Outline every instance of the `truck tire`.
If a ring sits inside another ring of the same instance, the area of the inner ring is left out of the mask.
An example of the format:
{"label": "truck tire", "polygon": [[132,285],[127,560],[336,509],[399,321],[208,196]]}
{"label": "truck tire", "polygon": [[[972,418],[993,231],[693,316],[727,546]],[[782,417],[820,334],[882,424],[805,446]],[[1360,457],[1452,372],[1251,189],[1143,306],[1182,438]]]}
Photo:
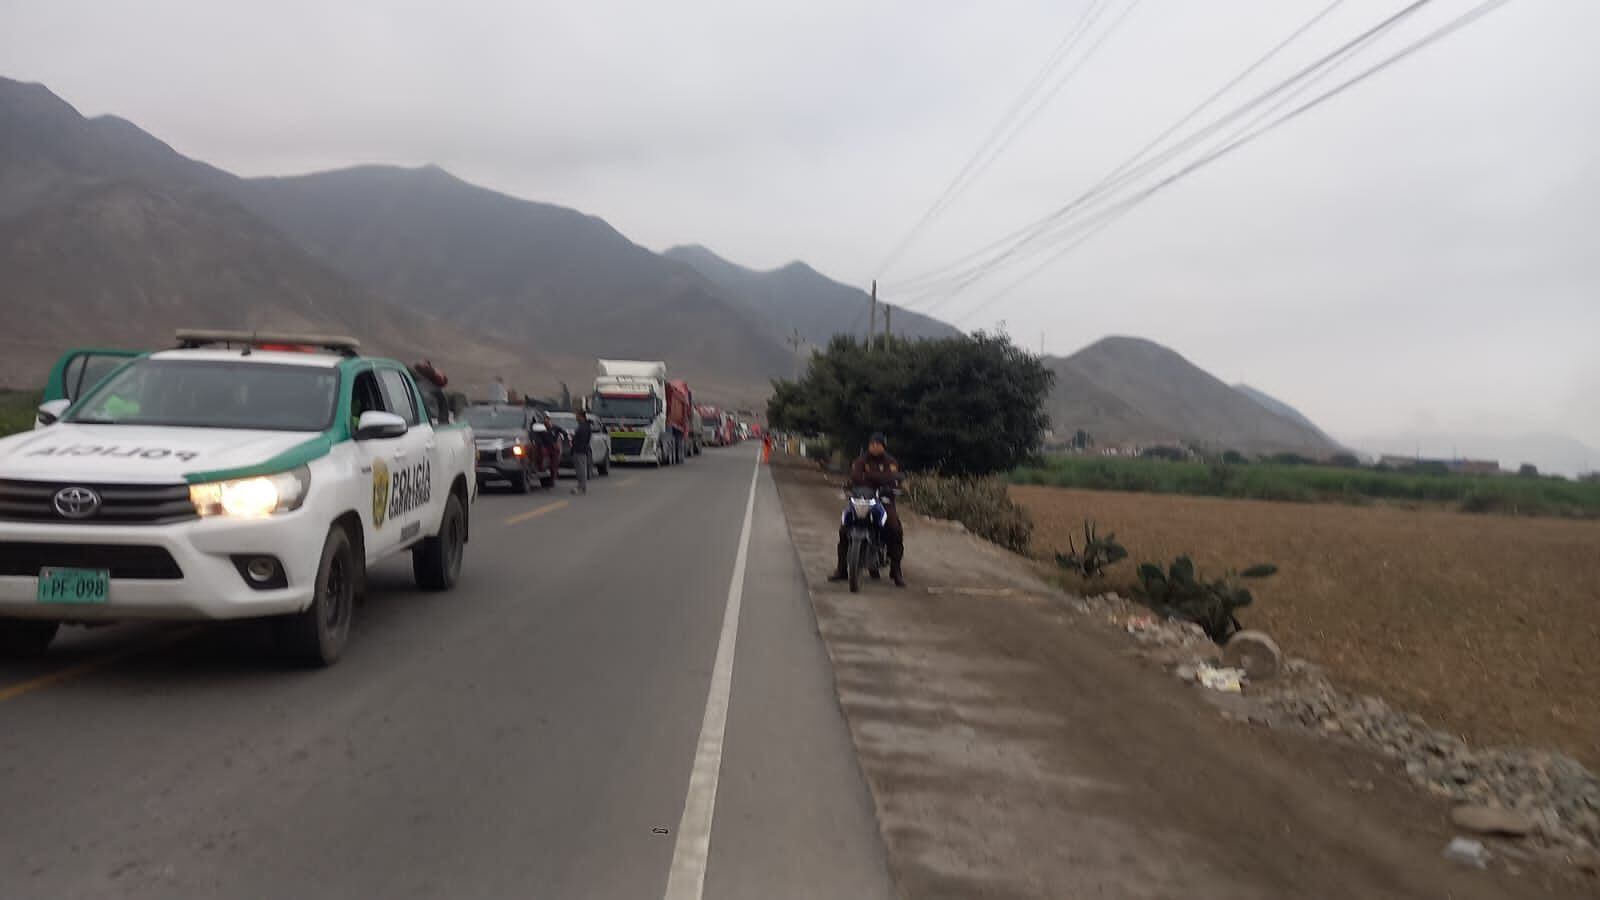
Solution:
{"label": "truck tire", "polygon": [[0,657],[21,658],[33,658],[43,655],[56,635],[60,624],[54,621],[4,618],[0,620]]}
{"label": "truck tire", "polygon": [[606,477],[610,475],[611,471],[611,461],[609,449],[604,458],[598,466],[598,472],[601,477]]}
{"label": "truck tire", "polygon": [[535,478],[532,472],[528,466],[523,466],[519,468],[519,473],[517,478],[511,480],[512,487],[515,492],[519,494],[524,494],[529,493],[532,489]]}
{"label": "truck tire", "polygon": [[316,575],[312,602],[305,611],[280,618],[275,624],[277,645],[283,654],[299,664],[315,667],[327,667],[338,661],[348,641],[351,620],[357,599],[357,589],[363,580],[361,570],[365,563],[355,552],[349,536],[342,526],[336,525],[328,531]]}
{"label": "truck tire", "polygon": [[412,551],[414,576],[418,586],[428,590],[442,591],[453,588],[459,576],[463,556],[467,525],[465,512],[457,495],[453,492],[449,495],[441,521],[438,534],[424,539]]}

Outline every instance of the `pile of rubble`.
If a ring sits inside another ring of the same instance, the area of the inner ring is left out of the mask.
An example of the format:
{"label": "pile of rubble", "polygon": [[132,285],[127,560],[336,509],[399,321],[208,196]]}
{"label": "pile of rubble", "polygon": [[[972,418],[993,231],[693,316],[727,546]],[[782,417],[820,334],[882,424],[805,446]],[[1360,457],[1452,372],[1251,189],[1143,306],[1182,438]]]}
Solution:
{"label": "pile of rubble", "polygon": [[[1591,872],[1600,872],[1600,778],[1577,761],[1562,754],[1517,748],[1472,748],[1458,736],[1430,726],[1421,717],[1395,710],[1380,698],[1341,692],[1313,663],[1282,657],[1270,638],[1255,632],[1242,632],[1220,649],[1193,623],[1158,617],[1134,602],[1112,593],[1069,601],[1079,612],[1101,617],[1134,637],[1143,647],[1143,655],[1170,668],[1177,677],[1216,691],[1242,694],[1249,702],[1247,715],[1233,717],[1276,727],[1296,727],[1365,747],[1391,759],[1422,789],[1458,804],[1452,817],[1457,827],[1475,834],[1515,839],[1560,854]],[[1459,856],[1476,845],[1480,854],[1486,852],[1480,843],[1464,839],[1456,849]]]}

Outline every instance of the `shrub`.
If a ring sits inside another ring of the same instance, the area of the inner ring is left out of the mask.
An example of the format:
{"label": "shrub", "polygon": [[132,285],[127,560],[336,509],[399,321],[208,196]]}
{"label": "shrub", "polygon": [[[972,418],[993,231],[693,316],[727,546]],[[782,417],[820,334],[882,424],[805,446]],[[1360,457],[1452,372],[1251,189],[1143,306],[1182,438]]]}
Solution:
{"label": "shrub", "polygon": [[1025,512],[1010,500],[1004,481],[996,477],[945,477],[930,475],[920,475],[907,480],[904,497],[918,512],[931,517],[959,521],[972,533],[1018,553],[1026,553],[1031,539],[1032,523]]}
{"label": "shrub", "polygon": [[1085,579],[1103,577],[1105,568],[1126,558],[1128,554],[1125,548],[1116,542],[1114,534],[1108,533],[1103,537],[1098,536],[1093,522],[1086,520],[1083,525],[1085,542],[1082,552],[1078,550],[1069,535],[1069,552],[1065,554],[1057,553],[1055,557],[1059,567],[1075,573]]}
{"label": "shrub", "polygon": [[1276,573],[1276,567],[1271,565],[1257,565],[1238,573],[1230,572],[1222,578],[1207,582],[1199,579],[1192,559],[1185,555],[1177,558],[1165,572],[1158,565],[1147,563],[1139,567],[1138,574],[1146,599],[1153,608],[1165,614],[1197,623],[1214,642],[1221,644],[1241,628],[1236,616],[1237,610],[1253,604],[1253,596],[1248,589],[1239,584],[1239,579],[1263,578]]}

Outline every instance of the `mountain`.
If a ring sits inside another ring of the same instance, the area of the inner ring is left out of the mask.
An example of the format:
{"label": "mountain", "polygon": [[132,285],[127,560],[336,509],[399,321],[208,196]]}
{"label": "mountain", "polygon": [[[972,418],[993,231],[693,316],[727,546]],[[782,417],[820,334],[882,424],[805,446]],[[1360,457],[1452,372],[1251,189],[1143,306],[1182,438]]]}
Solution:
{"label": "mountain", "polygon": [[1085,429],[1101,447],[1129,444],[1191,443],[1250,452],[1296,452],[1323,456],[1341,449],[1315,426],[1276,412],[1215,378],[1170,349],[1150,341],[1128,337],[1107,337],[1068,357],[1045,359],[1057,380],[1046,405],[1055,432],[1060,437]]}
{"label": "mountain", "polygon": [[1351,441],[1351,445],[1375,456],[1390,455],[1448,460],[1460,458],[1497,461],[1502,469],[1516,471],[1523,463],[1532,463],[1542,473],[1573,477],[1600,469],[1600,450],[1568,436],[1536,433],[1511,436],[1497,436],[1460,432],[1436,431],[1415,431],[1403,433],[1362,437]]}
{"label": "mountain", "polygon": [[127,121],[109,116],[86,118],[43,86],[0,79],[0,349],[0,384],[34,386],[66,346],[160,347],[176,327],[273,328],[350,332],[372,352],[407,359],[432,358],[468,390],[501,373],[514,385],[549,395],[561,380],[582,392],[600,356],[664,359],[707,399],[752,406],[765,396],[767,377],[790,372],[792,355],[751,313],[690,267],[635,245],[602,220],[566,208],[527,202],[469,184],[437,168],[368,167],[290,178],[244,179],[187,157]]}
{"label": "mountain", "polygon": [[525,364],[510,346],[469,334],[451,324],[386,302],[320,262],[229,196],[237,178],[184,157],[128,122],[111,117],[88,119],[41,86],[0,79],[0,322],[0,385],[37,386],[60,351],[72,346],[155,347],[169,345],[175,327],[264,328],[349,332],[373,351],[408,359],[430,356],[452,371],[478,377],[502,368],[530,380],[547,373],[545,366]]}
{"label": "mountain", "polygon": [[1306,416],[1293,406],[1278,399],[1245,383],[1232,384],[1232,388],[1274,413],[1299,423],[1323,436],[1331,444],[1338,443],[1319,428]]}
{"label": "mountain", "polygon": [[663,359],[707,396],[704,384],[764,396],[767,378],[790,372],[792,354],[757,321],[692,268],[634,244],[604,221],[563,207],[521,200],[467,183],[435,166],[414,169],[370,166],[294,177],[254,179],[240,183],[236,198],[331,268],[373,292],[422,313],[444,317],[467,329],[504,336],[533,354],[558,353],[587,360],[575,377],[592,377],[594,357]]}
{"label": "mountain", "polygon": [[[788,340],[797,329],[806,342],[815,347],[825,346],[835,333],[865,334],[870,296],[860,289],[830,279],[798,260],[770,272],[754,270],[729,262],[701,245],[685,245],[666,250],[664,256],[687,264],[749,310],[776,340]],[[962,332],[944,322],[903,309],[895,309],[892,318],[893,331],[900,336],[938,338],[959,336]]]}

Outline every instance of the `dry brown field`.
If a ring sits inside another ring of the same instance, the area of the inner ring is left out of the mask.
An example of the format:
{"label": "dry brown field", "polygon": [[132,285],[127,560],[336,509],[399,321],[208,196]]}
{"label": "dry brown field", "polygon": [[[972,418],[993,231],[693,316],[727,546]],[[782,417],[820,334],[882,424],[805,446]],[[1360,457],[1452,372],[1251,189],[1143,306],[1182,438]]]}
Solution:
{"label": "dry brown field", "polygon": [[1301,504],[1015,486],[1010,492],[1035,520],[1034,553],[1047,559],[1091,518],[1102,532],[1114,531],[1131,558],[1113,569],[1102,589],[1134,596],[1137,564],[1191,554],[1203,576],[1260,563],[1278,564],[1279,574],[1255,585],[1256,604],[1240,614],[1244,625],[1269,631],[1288,653],[1323,665],[1336,681],[1362,692],[1376,694],[1478,743],[1527,745],[1560,749],[1600,769],[1600,522],[1528,518],[1325,504]]}

